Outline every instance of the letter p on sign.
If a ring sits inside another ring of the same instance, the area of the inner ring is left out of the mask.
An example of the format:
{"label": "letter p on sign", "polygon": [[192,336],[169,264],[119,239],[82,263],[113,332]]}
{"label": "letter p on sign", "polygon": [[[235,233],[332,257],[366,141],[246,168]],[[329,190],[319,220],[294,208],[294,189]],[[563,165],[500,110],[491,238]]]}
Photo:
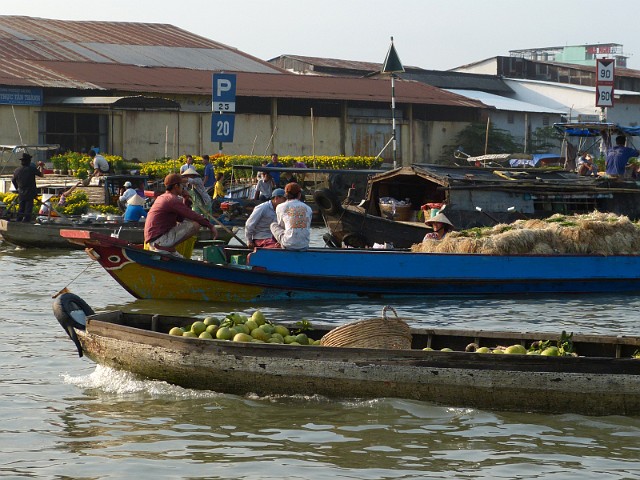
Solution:
{"label": "letter p on sign", "polygon": [[214,74],[213,77],[212,93],[213,91],[212,110],[213,112],[230,113],[235,111],[236,89],[236,74]]}

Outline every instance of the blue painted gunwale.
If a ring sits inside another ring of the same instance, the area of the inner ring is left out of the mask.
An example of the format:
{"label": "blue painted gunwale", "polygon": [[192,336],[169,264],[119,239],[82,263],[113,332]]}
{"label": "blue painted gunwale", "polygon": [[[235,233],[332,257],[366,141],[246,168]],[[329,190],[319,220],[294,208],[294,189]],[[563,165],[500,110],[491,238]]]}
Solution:
{"label": "blue painted gunwale", "polygon": [[[299,298],[364,297],[387,297],[429,295],[487,295],[549,293],[599,293],[640,291],[640,256],[546,255],[521,255],[499,256],[471,254],[430,254],[401,251],[311,249],[304,252],[260,249],[250,254],[247,266],[220,265],[190,260],[178,259],[146,251],[106,237],[86,242],[103,258],[113,255],[127,259],[142,268],[165,275],[169,273],[192,281],[196,291],[199,282],[210,280],[223,283],[233,287],[260,288],[262,293],[255,296],[249,301]],[[142,298],[166,298],[166,292],[154,292],[152,284]],[[126,280],[115,278],[130,291]],[[215,299],[207,297],[201,299],[210,301]]]}

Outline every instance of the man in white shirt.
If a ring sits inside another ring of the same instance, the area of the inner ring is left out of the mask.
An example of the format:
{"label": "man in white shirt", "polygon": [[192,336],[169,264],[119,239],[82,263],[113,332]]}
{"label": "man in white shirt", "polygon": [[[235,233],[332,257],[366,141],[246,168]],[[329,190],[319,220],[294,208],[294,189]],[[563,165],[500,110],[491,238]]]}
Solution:
{"label": "man in white shirt", "polygon": [[309,248],[310,240],[310,231],[312,215],[312,209],[307,205],[301,201],[302,190],[298,184],[293,182],[285,185],[285,193],[287,201],[277,206],[276,211],[277,220],[270,225],[271,232],[282,248],[290,250],[305,250]]}
{"label": "man in white shirt", "polygon": [[100,176],[105,175],[109,172],[110,168],[109,164],[105,157],[101,155],[96,153],[96,151],[92,149],[89,153],[92,160],[92,165],[94,169],[93,176]]}

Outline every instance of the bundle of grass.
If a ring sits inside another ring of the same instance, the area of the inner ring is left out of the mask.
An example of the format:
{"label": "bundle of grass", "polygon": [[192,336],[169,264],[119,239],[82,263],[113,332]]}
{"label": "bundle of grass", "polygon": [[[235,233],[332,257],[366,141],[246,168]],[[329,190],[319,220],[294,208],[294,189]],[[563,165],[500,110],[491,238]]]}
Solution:
{"label": "bundle of grass", "polygon": [[640,250],[640,228],[626,217],[598,212],[588,214],[569,216],[555,215],[547,219],[519,220],[510,225],[500,224],[490,228],[478,228],[457,232],[451,232],[442,240],[428,240],[420,244],[413,245],[411,250],[415,252],[438,253],[475,253],[499,255],[534,254],[590,254],[595,255],[638,254]]}

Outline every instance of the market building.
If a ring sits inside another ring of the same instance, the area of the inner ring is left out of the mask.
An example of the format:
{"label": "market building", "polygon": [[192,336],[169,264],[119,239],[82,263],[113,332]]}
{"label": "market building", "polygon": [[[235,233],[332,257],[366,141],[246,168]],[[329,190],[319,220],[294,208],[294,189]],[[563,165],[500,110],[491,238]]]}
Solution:
{"label": "market building", "polygon": [[[62,150],[85,151],[93,147],[126,158],[147,161],[162,157],[218,152],[219,145],[211,141],[212,74],[218,72],[235,73],[237,80],[234,142],[222,144],[223,152],[232,154],[335,155],[380,155],[391,160],[392,150],[384,148],[391,136],[391,79],[311,77],[296,75],[233,48],[169,25],[140,23],[63,21],[19,16],[0,16],[0,59],[4,65],[0,75],[0,144],[59,143]],[[417,81],[396,81],[395,91],[398,149],[398,161],[403,164],[437,161],[444,145],[451,142],[456,134],[471,122],[485,120],[488,107],[480,102]]]}

